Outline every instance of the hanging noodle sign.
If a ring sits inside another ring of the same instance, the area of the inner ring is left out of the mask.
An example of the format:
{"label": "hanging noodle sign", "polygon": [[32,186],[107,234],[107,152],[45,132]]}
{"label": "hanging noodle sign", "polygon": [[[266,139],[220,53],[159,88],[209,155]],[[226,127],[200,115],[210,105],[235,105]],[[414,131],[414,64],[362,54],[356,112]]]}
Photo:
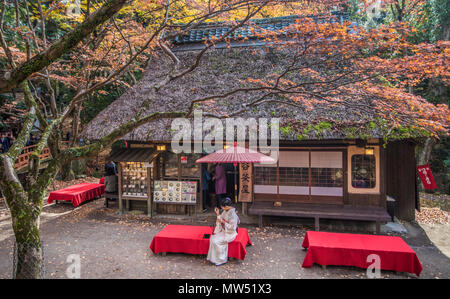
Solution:
{"label": "hanging noodle sign", "polygon": [[437,187],[434,179],[429,165],[427,164],[425,165],[417,166],[417,170],[419,174],[419,176],[423,184],[424,188],[429,190],[433,189],[437,189]]}

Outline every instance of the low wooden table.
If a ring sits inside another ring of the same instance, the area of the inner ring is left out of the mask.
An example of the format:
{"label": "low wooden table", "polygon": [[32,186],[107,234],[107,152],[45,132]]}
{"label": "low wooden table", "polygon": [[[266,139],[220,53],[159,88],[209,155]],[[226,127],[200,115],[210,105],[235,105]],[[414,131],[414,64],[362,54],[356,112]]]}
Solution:
{"label": "low wooden table", "polygon": [[105,192],[105,185],[101,184],[91,183],[82,183],[80,184],[74,185],[67,188],[62,189],[51,192],[47,200],[49,204],[55,201],[70,201],[75,208],[83,202],[97,198],[101,197]]}
{"label": "low wooden table", "polygon": [[[206,234],[212,234],[214,228],[209,226],[170,225],[168,225],[156,235],[154,237],[150,245],[150,248],[155,254],[168,252],[207,255],[209,248],[209,239],[202,238]],[[247,229],[243,228],[238,228],[238,234],[234,241],[228,244],[228,257],[243,260],[247,252],[245,247],[252,244],[249,237]]]}
{"label": "low wooden table", "polygon": [[418,277],[422,270],[422,266],[416,254],[400,237],[354,234],[335,233],[307,231],[301,247],[308,248],[308,250],[303,262],[302,267],[309,268],[315,263],[324,266],[330,265],[349,266],[354,266],[365,269],[374,262],[371,260],[367,261],[368,256],[374,254],[378,256],[380,261],[380,269],[393,271],[415,273]]}

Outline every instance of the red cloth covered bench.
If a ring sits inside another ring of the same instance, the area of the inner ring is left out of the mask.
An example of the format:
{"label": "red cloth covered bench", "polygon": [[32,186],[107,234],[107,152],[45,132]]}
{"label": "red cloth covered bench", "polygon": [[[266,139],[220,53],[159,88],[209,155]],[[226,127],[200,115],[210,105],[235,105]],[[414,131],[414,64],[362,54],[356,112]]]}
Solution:
{"label": "red cloth covered bench", "polygon": [[325,232],[307,231],[301,247],[308,248],[302,267],[312,267],[313,263],[326,266],[328,265],[354,266],[366,269],[373,261],[367,262],[367,257],[372,254],[379,255],[381,264],[379,269],[413,273],[419,276],[422,270],[422,266],[416,254],[400,237],[356,234],[332,233]]}
{"label": "red cloth covered bench", "polygon": [[[152,252],[156,254],[169,252],[176,253],[181,253],[205,255],[208,253],[209,247],[209,239],[205,239],[202,237],[206,234],[212,234],[213,227],[203,226],[175,225],[168,225],[156,235],[154,237],[150,245]],[[244,260],[247,252],[245,247],[252,244],[249,237],[248,232],[245,228],[238,228],[238,234],[234,241],[228,244],[228,257]]]}
{"label": "red cloth covered bench", "polygon": [[72,202],[73,206],[76,207],[83,202],[100,197],[105,193],[105,185],[101,184],[91,183],[83,183],[75,185],[66,188],[51,192],[49,196],[47,201],[49,204],[55,201],[68,201]]}

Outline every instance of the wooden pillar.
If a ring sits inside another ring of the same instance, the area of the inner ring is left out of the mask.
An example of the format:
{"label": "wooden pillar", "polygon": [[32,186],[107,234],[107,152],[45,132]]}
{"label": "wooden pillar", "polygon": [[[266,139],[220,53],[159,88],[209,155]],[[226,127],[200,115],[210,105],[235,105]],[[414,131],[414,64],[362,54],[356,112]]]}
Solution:
{"label": "wooden pillar", "polygon": [[147,169],[147,213],[148,217],[152,218],[152,205],[151,180],[151,172],[152,170],[149,166]]}
{"label": "wooden pillar", "polygon": [[319,218],[317,215],[315,218],[315,231],[319,231],[320,227],[319,226]]}
{"label": "wooden pillar", "polygon": [[342,158],[343,164],[343,168],[342,166],[343,174],[343,203],[344,205],[348,205],[349,203],[348,188],[349,178],[348,159],[347,161],[348,155],[347,149],[346,149],[342,151],[343,159]]}
{"label": "wooden pillar", "polygon": [[[309,200],[311,203],[312,199],[311,191],[312,179],[311,160],[311,149],[309,149],[309,163],[308,174],[308,178],[309,196]],[[318,223],[318,217],[317,220],[316,229],[318,232],[318,227],[317,229]]]}
{"label": "wooden pillar", "polygon": [[119,174],[118,179],[118,183],[119,207],[119,214],[123,214],[123,207],[122,190],[122,184],[123,180],[122,177],[123,173],[122,168],[122,164],[120,161],[118,167]]}
{"label": "wooden pillar", "polygon": [[201,163],[200,170],[200,178],[199,183],[200,189],[199,187],[200,193],[200,197],[199,195],[200,201],[200,203],[199,203],[201,207],[200,209],[202,212],[205,207],[203,205],[203,185],[202,181],[203,175],[203,166]]}

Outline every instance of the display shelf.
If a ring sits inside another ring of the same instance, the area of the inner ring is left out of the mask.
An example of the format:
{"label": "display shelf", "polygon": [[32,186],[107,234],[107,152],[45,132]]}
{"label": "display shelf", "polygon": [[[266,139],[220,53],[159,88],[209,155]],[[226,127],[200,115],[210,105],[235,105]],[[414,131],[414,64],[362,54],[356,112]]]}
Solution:
{"label": "display shelf", "polygon": [[147,169],[144,165],[144,163],[138,162],[128,162],[124,164],[122,175],[122,197],[139,198],[148,198],[148,176]]}

